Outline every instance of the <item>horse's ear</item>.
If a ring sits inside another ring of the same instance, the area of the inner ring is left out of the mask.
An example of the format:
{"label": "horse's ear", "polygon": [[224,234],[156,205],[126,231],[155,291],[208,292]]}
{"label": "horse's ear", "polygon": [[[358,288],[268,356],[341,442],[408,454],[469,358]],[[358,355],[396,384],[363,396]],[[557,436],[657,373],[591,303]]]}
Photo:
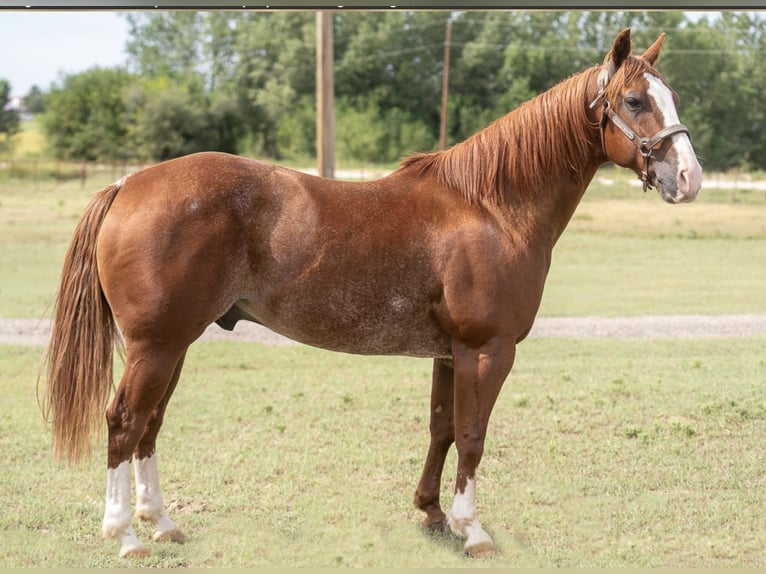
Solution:
{"label": "horse's ear", "polygon": [[599,76],[599,84],[605,86],[611,78],[631,53],[631,32],[629,27],[619,33],[612,48],[605,58],[602,66],[602,70]]}
{"label": "horse's ear", "polygon": [[630,28],[626,28],[619,33],[609,54],[607,55],[606,60],[611,60],[615,70],[618,69],[631,53],[631,32]]}
{"label": "horse's ear", "polygon": [[657,60],[665,38],[665,33],[662,33],[652,46],[647,49],[641,57],[653,66]]}

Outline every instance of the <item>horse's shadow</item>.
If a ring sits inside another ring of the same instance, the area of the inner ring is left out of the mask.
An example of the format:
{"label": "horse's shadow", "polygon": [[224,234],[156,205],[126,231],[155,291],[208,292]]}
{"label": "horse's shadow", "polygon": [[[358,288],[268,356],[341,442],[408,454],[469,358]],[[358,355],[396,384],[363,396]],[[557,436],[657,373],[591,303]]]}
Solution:
{"label": "horse's shadow", "polygon": [[[457,554],[461,554],[473,560],[490,559],[495,557],[501,553],[499,549],[492,553],[480,556],[474,556],[468,553],[464,548],[465,542],[465,538],[459,536],[453,532],[445,521],[437,524],[427,525],[421,524],[419,528],[422,533],[433,543]],[[487,533],[492,535],[488,528]]]}

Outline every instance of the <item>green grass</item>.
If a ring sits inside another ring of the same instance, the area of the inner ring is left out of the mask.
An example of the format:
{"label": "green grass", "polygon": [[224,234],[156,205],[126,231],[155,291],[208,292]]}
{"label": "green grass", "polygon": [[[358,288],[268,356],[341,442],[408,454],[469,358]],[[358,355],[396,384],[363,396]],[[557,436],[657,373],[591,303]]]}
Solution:
{"label": "green grass", "polygon": [[569,231],[554,250],[553,260],[539,316],[626,316],[648,314],[708,314],[758,312],[766,312],[766,237],[753,239],[711,238],[700,239],[626,236]]}
{"label": "green grass", "polygon": [[[579,207],[571,223],[554,250],[553,262],[540,313],[544,315],[566,316],[589,315],[636,315],[650,313],[697,313],[704,314],[766,311],[763,287],[766,282],[766,201],[734,202],[720,196],[704,194],[692,205],[671,206],[664,203],[653,192],[646,195],[626,185],[628,175],[613,171],[625,179],[615,188],[607,188],[596,181]],[[0,185],[0,305],[0,317],[41,317],[49,310],[69,238],[89,198],[99,188],[117,178],[121,173],[108,170],[89,178],[84,188],[78,180],[62,183],[13,181]],[[620,188],[625,197],[612,197]]]}
{"label": "green grass", "polygon": [[703,193],[693,204],[667,205],[653,192],[643,195],[639,189],[628,189],[624,198],[609,197],[614,188],[605,188],[594,182],[553,253],[553,260],[540,313],[547,316],[671,314],[683,313],[700,314],[766,312],[766,298],[763,287],[766,283],[766,195],[753,196],[750,202],[733,202],[721,193]]}
{"label": "green grass", "polygon": [[[153,553],[145,566],[403,566],[407,567],[592,566],[766,566],[766,535],[762,436],[766,433],[765,337],[693,341],[623,341],[531,339],[520,346],[516,366],[495,407],[478,482],[478,507],[482,521],[504,551],[497,559],[476,561],[463,557],[455,539],[432,539],[419,528],[420,514],[410,503],[427,447],[430,361],[405,358],[362,358],[301,347],[269,348],[251,344],[212,343],[192,345],[183,378],[170,407],[158,448],[164,493],[172,515],[190,537],[185,546],[148,543]],[[41,349],[0,345],[0,391],[5,400],[0,435],[4,479],[0,483],[0,530],[4,539],[1,566],[119,566],[118,545],[99,538],[104,492],[104,440],[97,441],[92,462],[70,470],[51,461],[49,439],[35,403],[34,384]],[[454,448],[447,462],[441,501],[449,505],[455,470]],[[139,536],[147,542],[150,532],[138,525]]]}
{"label": "green grass", "polygon": [[94,186],[83,189],[79,182],[56,183],[48,182],[42,184],[14,182],[0,185],[0,298],[0,317],[41,317],[49,307],[56,290],[63,260],[68,244],[77,222],[87,202],[97,188],[108,180],[93,181]]}

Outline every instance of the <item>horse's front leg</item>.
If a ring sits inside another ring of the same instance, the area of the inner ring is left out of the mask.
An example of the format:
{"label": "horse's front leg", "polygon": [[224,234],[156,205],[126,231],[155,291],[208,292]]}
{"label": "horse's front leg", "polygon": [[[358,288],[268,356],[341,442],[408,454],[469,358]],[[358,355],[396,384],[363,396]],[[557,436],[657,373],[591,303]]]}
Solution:
{"label": "horse's front leg", "polygon": [[453,400],[453,369],[451,360],[438,358],[434,360],[430,409],[430,444],[422,475],[416,490],[414,500],[415,506],[426,513],[425,526],[430,531],[443,531],[446,527],[446,517],[440,505],[440,492],[442,473],[447,453],[454,441]]}
{"label": "horse's front leg", "polygon": [[513,364],[515,353],[515,341],[496,338],[477,348],[473,348],[461,343],[453,343],[455,380],[454,399],[455,439],[458,455],[458,460],[455,493],[452,506],[447,519],[451,530],[456,534],[467,539],[464,546],[465,551],[473,557],[494,553],[497,549],[492,539],[483,529],[477,517],[476,500],[476,470],[481,460],[489,417],[501,388]]}

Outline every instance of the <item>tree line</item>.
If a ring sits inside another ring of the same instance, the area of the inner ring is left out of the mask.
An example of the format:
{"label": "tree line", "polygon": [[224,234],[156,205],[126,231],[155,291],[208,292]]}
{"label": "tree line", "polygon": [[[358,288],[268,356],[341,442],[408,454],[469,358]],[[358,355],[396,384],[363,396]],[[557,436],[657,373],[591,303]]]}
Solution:
{"label": "tree line", "polygon": [[[530,12],[516,11],[464,12],[392,11],[388,12],[334,11],[334,48],[336,156],[348,161],[391,162],[412,151],[431,150],[438,146],[446,22],[452,18],[450,55],[447,144],[459,142],[503,114],[570,75],[600,62],[620,29],[631,26],[635,50],[647,48],[662,31],[668,34],[658,68],[680,96],[680,119],[690,127],[695,148],[707,170],[766,169],[765,107],[760,100],[766,89],[766,19],[761,14],[724,12],[711,17],[691,18],[683,12]],[[126,66],[94,69],[67,76],[41,94],[45,132],[53,153],[60,159],[95,160],[162,160],[200,150],[217,150],[278,160],[307,160],[315,156],[315,14],[310,12],[140,12],[126,14],[130,32]]]}

